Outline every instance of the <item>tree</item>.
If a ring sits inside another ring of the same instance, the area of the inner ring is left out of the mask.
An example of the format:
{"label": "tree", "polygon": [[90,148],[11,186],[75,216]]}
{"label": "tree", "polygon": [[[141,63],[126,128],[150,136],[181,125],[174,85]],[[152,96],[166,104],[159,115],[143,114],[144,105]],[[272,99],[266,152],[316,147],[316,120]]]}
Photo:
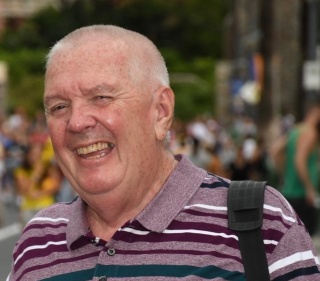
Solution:
{"label": "tree", "polygon": [[[75,1],[62,1],[60,10],[49,7],[41,11],[25,22],[20,29],[6,31],[0,42],[3,49],[9,52],[18,51],[23,47],[38,53],[42,53],[57,41],[71,31],[82,26],[94,24],[111,24],[123,26],[146,35],[161,49],[167,62],[170,73],[190,73],[201,78],[191,83],[178,83],[173,81],[172,85],[176,93],[177,105],[176,117],[191,118],[203,110],[212,112],[213,108],[214,83],[213,79],[214,61],[222,56],[223,21],[228,9],[229,1],[221,0],[210,1],[204,0],[173,0],[167,1],[155,0],[77,0]],[[14,76],[10,80],[10,91],[20,91],[13,80]],[[29,67],[22,67],[30,71],[30,76],[41,75],[37,72],[33,73]],[[38,95],[43,91],[38,88],[33,94]],[[39,66],[43,67],[43,60],[38,60]],[[9,94],[10,98],[16,98],[15,94]],[[23,61],[27,64],[35,62]],[[9,64],[10,68],[14,67]]]}

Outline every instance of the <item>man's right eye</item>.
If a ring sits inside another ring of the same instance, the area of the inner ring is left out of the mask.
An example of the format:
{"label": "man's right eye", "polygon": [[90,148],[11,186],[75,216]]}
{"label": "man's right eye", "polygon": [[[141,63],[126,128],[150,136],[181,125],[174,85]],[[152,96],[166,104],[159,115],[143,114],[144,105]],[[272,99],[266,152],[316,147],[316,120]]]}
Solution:
{"label": "man's right eye", "polygon": [[49,113],[52,114],[53,114],[57,113],[67,107],[65,106],[67,105],[56,105],[58,106],[54,106],[49,109]]}
{"label": "man's right eye", "polygon": [[52,108],[52,112],[58,111],[64,108],[66,106],[61,105],[57,105],[59,106],[56,106]]}

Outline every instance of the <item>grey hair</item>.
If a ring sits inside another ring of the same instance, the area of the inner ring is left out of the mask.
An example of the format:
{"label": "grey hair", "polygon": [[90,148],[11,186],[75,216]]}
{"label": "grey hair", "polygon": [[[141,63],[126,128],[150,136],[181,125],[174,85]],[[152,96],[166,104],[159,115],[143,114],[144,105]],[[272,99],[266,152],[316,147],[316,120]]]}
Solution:
{"label": "grey hair", "polygon": [[52,63],[56,53],[73,48],[80,44],[86,43],[95,40],[107,41],[109,46],[113,46],[118,50],[123,51],[127,58],[129,73],[130,76],[135,83],[149,82],[159,84],[165,86],[169,86],[169,77],[167,68],[163,57],[153,42],[142,34],[116,26],[110,25],[93,25],[80,28],[70,33],[56,43],[50,50],[46,57],[46,71]]}

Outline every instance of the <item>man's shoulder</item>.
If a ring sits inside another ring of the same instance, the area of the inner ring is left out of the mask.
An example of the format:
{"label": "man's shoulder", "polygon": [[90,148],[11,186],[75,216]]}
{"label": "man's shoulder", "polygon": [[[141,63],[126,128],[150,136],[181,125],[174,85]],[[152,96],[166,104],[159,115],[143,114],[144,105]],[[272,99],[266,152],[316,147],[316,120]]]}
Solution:
{"label": "man's shoulder", "polygon": [[71,216],[71,211],[76,207],[76,203],[79,199],[80,198],[76,197],[72,201],[68,202],[58,202],[48,207],[43,209],[37,213],[37,215],[29,222],[38,221],[47,218],[52,220],[56,220],[58,221],[59,219],[64,220],[69,220],[70,214]]}
{"label": "man's shoulder", "polygon": [[[294,224],[302,224],[292,207],[278,190],[271,186],[267,185],[265,190],[264,197],[264,203],[263,207],[264,217],[264,229],[273,228],[275,224],[277,226],[281,225],[280,229],[284,232]],[[204,179],[197,193],[193,199],[197,201],[201,201],[205,204],[210,205],[217,207],[216,209],[220,211],[223,210],[227,213],[227,199],[229,187],[231,181],[213,174],[208,173]]]}
{"label": "man's shoulder", "polygon": [[[22,234],[17,245],[26,244],[24,241],[28,241],[30,245],[34,243],[39,244],[47,242],[47,235],[56,236],[56,239],[65,240],[66,238],[66,229],[72,214],[75,207],[76,199],[69,203],[56,203],[40,211],[27,223],[22,232]],[[37,237],[36,241],[33,240],[34,237]]]}
{"label": "man's shoulder", "polygon": [[[279,242],[290,229],[296,229],[295,226],[299,226],[304,228],[303,224],[291,206],[279,191],[273,187],[267,185],[265,189],[263,209],[263,222],[262,231],[264,239],[269,242],[266,245],[266,249],[269,254],[273,252]],[[210,221],[209,217],[216,218],[216,224],[223,228],[225,233],[232,234],[233,232],[228,229],[228,212],[227,199],[229,187],[231,181],[211,174],[208,174],[201,185],[200,188],[190,204],[193,208],[202,208],[207,217],[206,221]]]}
{"label": "man's shoulder", "polygon": [[72,221],[72,215],[75,211],[77,207],[77,199],[69,203],[56,203],[51,206],[40,211],[26,224],[19,239],[15,245],[13,253],[14,261],[14,269],[15,274],[21,274],[21,272],[28,272],[32,267],[34,271],[35,266],[41,259],[41,262],[48,263],[52,258],[51,253],[55,252],[60,254],[68,251],[67,244],[67,232],[69,221]]}
{"label": "man's shoulder", "polygon": [[77,198],[76,198],[71,202],[66,203],[62,202],[59,202],[52,205],[39,211],[27,224],[24,229],[22,237],[28,236],[35,232],[39,235],[42,231],[47,233],[49,232],[53,234],[56,233],[63,233],[65,228],[66,228],[74,209]]}
{"label": "man's shoulder", "polygon": [[205,204],[223,207],[227,208],[227,197],[228,189],[230,182],[230,180],[224,178],[217,175],[211,173],[207,173],[199,187],[195,195],[192,199],[192,201]]}
{"label": "man's shoulder", "polygon": [[265,191],[264,206],[263,204],[264,214],[264,221],[268,222],[268,226],[277,226],[276,229],[284,232],[289,229],[292,225],[296,224],[303,225],[301,221],[297,216],[296,213],[292,207],[280,192],[276,189],[270,186],[267,186]]}

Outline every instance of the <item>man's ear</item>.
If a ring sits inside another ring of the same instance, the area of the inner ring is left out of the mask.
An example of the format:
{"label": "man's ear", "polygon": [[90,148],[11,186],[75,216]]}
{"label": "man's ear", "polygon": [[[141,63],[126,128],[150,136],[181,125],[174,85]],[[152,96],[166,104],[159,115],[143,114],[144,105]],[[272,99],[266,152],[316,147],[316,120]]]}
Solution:
{"label": "man's ear", "polygon": [[155,131],[157,140],[161,141],[165,139],[167,133],[171,126],[174,115],[174,105],[175,99],[174,94],[171,88],[169,87],[162,87],[157,90],[155,94],[156,104],[156,108]]}

